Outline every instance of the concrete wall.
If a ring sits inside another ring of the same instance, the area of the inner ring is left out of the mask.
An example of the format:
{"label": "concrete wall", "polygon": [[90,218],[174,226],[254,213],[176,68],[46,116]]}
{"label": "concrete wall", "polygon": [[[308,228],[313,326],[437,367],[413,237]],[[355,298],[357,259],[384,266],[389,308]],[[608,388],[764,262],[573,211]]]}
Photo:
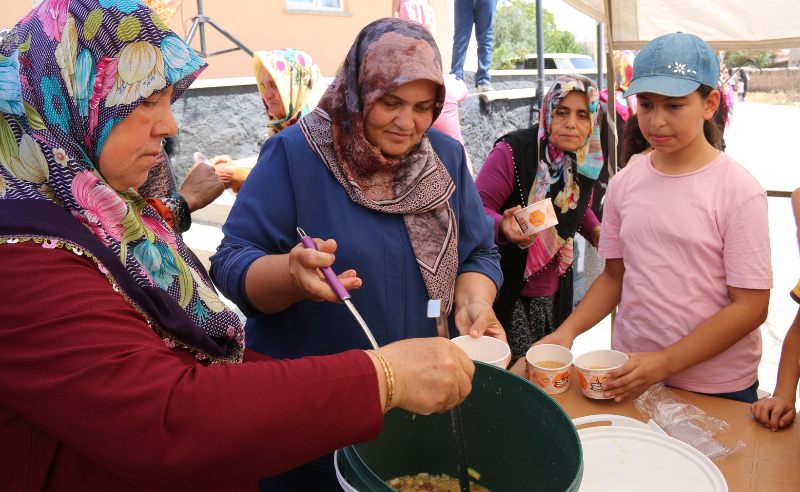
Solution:
{"label": "concrete wall", "polygon": [[260,152],[259,140],[266,132],[268,119],[255,84],[220,87],[202,87],[202,83],[195,82],[198,88],[191,88],[177,101],[173,104],[173,113],[180,131],[174,140],[178,146],[177,152],[173,154],[172,161],[178,181],[182,182],[185,175],[194,163],[192,156],[194,152],[201,152],[209,158],[221,154],[227,154],[236,159],[256,155]]}
{"label": "concrete wall", "polygon": [[800,90],[800,67],[763,69],[760,75],[756,70],[750,69],[745,69],[750,76],[748,84],[748,91],[759,91],[763,92],[780,91],[796,91]]}

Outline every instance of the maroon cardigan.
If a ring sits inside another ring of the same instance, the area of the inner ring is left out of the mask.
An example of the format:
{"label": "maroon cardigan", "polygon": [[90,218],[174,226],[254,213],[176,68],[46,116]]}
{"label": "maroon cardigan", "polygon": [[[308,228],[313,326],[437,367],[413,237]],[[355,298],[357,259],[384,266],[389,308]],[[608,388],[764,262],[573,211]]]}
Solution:
{"label": "maroon cardigan", "polygon": [[277,361],[247,350],[243,364],[204,364],[183,349],[169,349],[143,318],[98,272],[93,262],[66,249],[46,249],[32,241],[0,245],[0,455],[0,480],[3,490],[53,491],[90,490],[257,490],[256,479],[285,471],[343,446],[377,438],[383,424],[375,369],[367,354],[356,350],[333,356]]}

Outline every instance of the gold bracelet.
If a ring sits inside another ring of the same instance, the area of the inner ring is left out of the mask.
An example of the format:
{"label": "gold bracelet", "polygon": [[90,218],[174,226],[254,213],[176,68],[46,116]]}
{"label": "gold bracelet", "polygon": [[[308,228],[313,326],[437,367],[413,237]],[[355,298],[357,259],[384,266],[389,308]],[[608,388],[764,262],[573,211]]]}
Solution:
{"label": "gold bracelet", "polygon": [[385,377],[387,381],[387,398],[383,413],[385,413],[391,408],[391,404],[393,399],[394,389],[394,379],[393,372],[389,363],[380,353],[375,350],[367,350],[374,354],[379,360],[384,371]]}

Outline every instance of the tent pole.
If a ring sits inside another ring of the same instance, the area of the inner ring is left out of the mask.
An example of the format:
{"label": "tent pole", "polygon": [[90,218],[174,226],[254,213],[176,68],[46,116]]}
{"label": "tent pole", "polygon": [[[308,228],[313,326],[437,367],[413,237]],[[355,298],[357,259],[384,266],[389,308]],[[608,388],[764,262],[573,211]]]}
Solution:
{"label": "tent pole", "polygon": [[537,100],[537,106],[541,112],[544,93],[544,46],[543,13],[542,0],[536,0],[536,4],[535,8],[536,12],[537,50],[537,92],[536,96]]}
{"label": "tent pole", "polygon": [[597,71],[597,84],[598,90],[603,90],[603,76],[604,54],[604,48],[603,35],[604,23],[598,23],[597,26],[596,49]]}

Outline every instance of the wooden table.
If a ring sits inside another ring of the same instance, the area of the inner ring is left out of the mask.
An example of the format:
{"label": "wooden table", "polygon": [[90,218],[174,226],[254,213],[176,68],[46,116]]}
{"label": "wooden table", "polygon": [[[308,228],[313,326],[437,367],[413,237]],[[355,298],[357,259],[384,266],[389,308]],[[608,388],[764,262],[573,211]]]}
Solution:
{"label": "wooden table", "polygon": [[[672,389],[678,394],[711,416],[722,419],[731,426],[731,434],[745,442],[746,446],[735,453],[714,462],[723,474],[731,492],[800,492],[800,415],[791,426],[774,433],[751,416],[748,404]],[[627,416],[643,422],[647,421],[635,407],[630,397],[619,403],[609,400],[592,400],[583,395],[576,372],[573,367],[570,387],[566,392],[552,397],[572,419],[597,414],[611,414]]]}

